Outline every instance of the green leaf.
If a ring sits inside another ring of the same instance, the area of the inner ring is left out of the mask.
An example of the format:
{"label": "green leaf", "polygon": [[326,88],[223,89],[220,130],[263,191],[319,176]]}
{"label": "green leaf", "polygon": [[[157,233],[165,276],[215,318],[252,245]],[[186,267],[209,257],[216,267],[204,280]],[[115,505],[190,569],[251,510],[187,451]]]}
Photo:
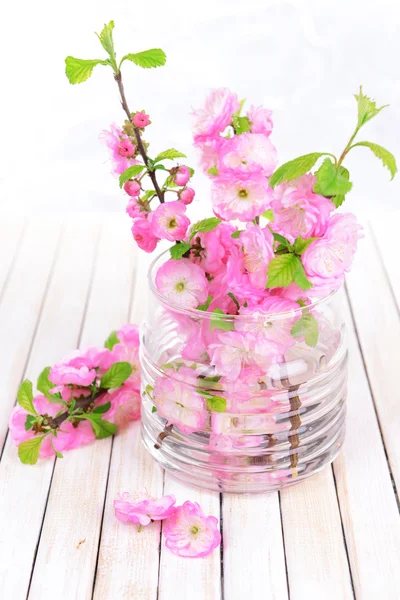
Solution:
{"label": "green leaf", "polygon": [[228,292],[227,296],[231,298],[235,304],[238,311],[240,310],[240,305],[236,297],[233,293],[229,292]]}
{"label": "green leaf", "polygon": [[43,369],[38,378],[36,386],[38,391],[45,395],[47,399],[51,402],[56,403],[61,403],[61,398],[59,394],[54,394],[50,393],[50,390],[55,387],[54,383],[49,380],[49,374],[52,367],[48,366]]}
{"label": "green leaf", "polygon": [[113,423],[102,419],[101,415],[91,414],[86,414],[81,416],[90,421],[92,426],[93,431],[97,439],[103,439],[112,435],[116,434],[118,430],[117,426]]}
{"label": "green leaf", "polygon": [[33,400],[32,381],[25,379],[21,384],[18,391],[17,396],[17,400],[19,405],[23,408],[29,413],[37,415],[37,412],[33,404]]}
{"label": "green leaf", "polygon": [[376,107],[376,103],[374,100],[363,94],[362,90],[362,86],[360,86],[360,90],[358,95],[354,94],[358,104],[358,127],[364,126],[363,125],[378,114],[382,110],[389,105],[385,105],[379,108]]}
{"label": "green leaf", "polygon": [[294,274],[294,282],[303,290],[307,290],[313,287],[313,284],[308,280],[302,263],[300,258],[296,257],[297,261],[296,264],[296,268]]}
{"label": "green leaf", "polygon": [[352,147],[358,146],[362,146],[370,148],[373,153],[380,159],[385,167],[387,167],[391,175],[392,180],[397,172],[396,160],[393,154],[386,149],[379,145],[371,142],[362,141],[362,142],[355,143]]}
{"label": "green leaf", "polygon": [[210,175],[214,176],[218,176],[219,172],[216,166],[212,166],[214,167],[209,168],[207,172]]}
{"label": "green leaf", "polygon": [[178,242],[174,245],[170,249],[171,258],[177,260],[181,258],[184,254],[190,250],[191,246],[189,243],[183,242]]}
{"label": "green leaf", "polygon": [[158,154],[154,160],[154,163],[161,162],[159,161],[170,159],[168,160],[173,160],[179,158],[186,158],[186,155],[180,152],[173,148],[166,150]]}
{"label": "green leaf", "polygon": [[269,179],[269,186],[274,187],[285,181],[289,181],[301,176],[308,172],[314,165],[320,157],[327,153],[309,153],[311,154],[304,155],[285,163],[278,168]]}
{"label": "green leaf", "polygon": [[152,68],[159,67],[165,65],[166,61],[166,56],[163,50],[156,48],[148,50],[137,53],[130,53],[124,56],[121,61],[121,65],[126,59],[134,63],[138,66],[144,68]]}
{"label": "green leaf", "polygon": [[119,178],[119,183],[121,189],[123,185],[126,181],[127,181],[134,178],[146,168],[144,165],[133,165],[127,169],[121,174]]}
{"label": "green leaf", "polygon": [[229,331],[234,329],[234,324],[232,318],[226,318],[228,317],[221,309],[217,308],[212,311],[212,315],[210,321],[210,329],[212,332],[215,328],[220,329],[225,331]]}
{"label": "green leaf", "polygon": [[300,235],[295,241],[293,246],[294,250],[295,253],[300,255],[305,252],[305,251],[312,242],[317,240],[318,238],[317,237],[304,239]]}
{"label": "green leaf", "polygon": [[278,242],[284,246],[284,247],[289,248],[291,245],[289,241],[283,236],[271,230],[271,232],[274,238],[274,240]]}
{"label": "green leaf", "polygon": [[141,202],[144,203],[148,201],[150,201],[148,200],[156,195],[156,192],[153,190],[148,190],[144,192],[140,199]]}
{"label": "green leaf", "polygon": [[270,209],[265,211],[264,211],[261,216],[271,222],[275,221],[274,220],[274,215],[272,210]]}
{"label": "green leaf", "polygon": [[34,415],[30,414],[28,414],[26,418],[25,425],[25,430],[27,431],[31,429],[33,425],[36,420],[36,418]]}
{"label": "green leaf", "polygon": [[109,55],[111,57],[115,57],[115,53],[112,33],[114,28],[114,21],[111,21],[107,24],[105,24],[100,34],[96,34],[100,41],[103,47]]}
{"label": "green leaf", "polygon": [[132,367],[130,363],[126,362],[117,362],[112,365],[106,372],[101,379],[100,387],[105,389],[116,388],[122,385],[127,378],[132,374]]}
{"label": "green leaf", "polygon": [[105,404],[99,405],[94,408],[92,412],[94,414],[103,414],[107,412],[110,408],[111,406],[111,402],[106,402]]}
{"label": "green leaf", "polygon": [[200,305],[197,306],[197,310],[206,311],[207,311],[209,306],[211,303],[213,299],[213,298],[210,294],[207,298],[206,302],[204,304]]}
{"label": "green leaf", "polygon": [[208,232],[214,229],[221,223],[221,219],[214,217],[209,218],[205,219],[194,224],[191,229],[190,236],[190,241],[198,233],[204,232]]}
{"label": "green leaf", "polygon": [[153,405],[151,412],[153,413],[157,412],[157,408],[154,406]]}
{"label": "green leaf", "polygon": [[32,465],[37,463],[39,456],[41,445],[45,436],[36,436],[28,440],[20,443],[18,447],[18,455],[22,463]]}
{"label": "green leaf", "polygon": [[226,412],[226,399],[222,397],[218,396],[208,396],[207,398],[206,396],[206,401],[207,409],[214,412]]}
{"label": "green leaf", "polygon": [[315,173],[316,179],[314,190],[317,194],[321,194],[330,197],[330,196],[345,195],[352,188],[352,184],[348,179],[349,175],[348,170],[343,167],[336,168],[331,159],[326,158],[320,167]]}
{"label": "green leaf", "polygon": [[240,238],[240,234],[241,234],[243,230],[239,230],[235,231],[235,232],[231,234],[231,238],[236,239]]}
{"label": "green leaf", "polygon": [[296,256],[292,254],[283,254],[276,257],[271,260],[268,267],[268,278],[266,288],[286,287],[294,281],[294,274],[296,270],[297,264]]}
{"label": "green leaf", "polygon": [[307,344],[313,347],[317,345],[318,339],[318,323],[316,319],[312,314],[307,312],[294,324],[291,330],[292,336],[296,338],[304,337]]}
{"label": "green leaf", "polygon": [[117,334],[116,330],[115,330],[110,333],[110,334],[104,343],[104,347],[110,350],[111,351],[115,345],[119,343],[120,341],[118,337],[117,338]]}
{"label": "green leaf", "polygon": [[233,126],[237,135],[250,131],[250,122],[247,116],[242,117],[234,114],[232,117],[232,120]]}
{"label": "green leaf", "polygon": [[110,64],[108,62],[103,60],[97,59],[81,59],[68,56],[65,60],[66,67],[65,72],[68,79],[71,84],[75,84],[84,82],[90,77],[95,66],[100,64],[108,66]]}

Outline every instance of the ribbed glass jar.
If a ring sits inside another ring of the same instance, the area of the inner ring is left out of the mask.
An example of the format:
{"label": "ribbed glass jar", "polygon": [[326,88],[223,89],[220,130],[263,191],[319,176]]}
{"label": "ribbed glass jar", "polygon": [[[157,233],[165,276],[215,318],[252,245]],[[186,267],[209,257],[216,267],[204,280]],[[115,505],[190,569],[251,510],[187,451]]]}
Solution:
{"label": "ribbed glass jar", "polygon": [[[184,481],[217,491],[234,492],[259,492],[282,488],[298,482],[315,473],[335,458],[344,440],[347,367],[347,348],[340,292],[336,292],[307,306],[285,313],[228,316],[192,309],[183,309],[170,302],[157,291],[154,282],[157,269],[169,256],[161,255],[151,266],[149,272],[150,296],[146,320],[142,328],[141,352],[142,402],[142,435],[146,448],[163,467]],[[264,339],[284,342],[285,351],[275,355],[263,354]]]}

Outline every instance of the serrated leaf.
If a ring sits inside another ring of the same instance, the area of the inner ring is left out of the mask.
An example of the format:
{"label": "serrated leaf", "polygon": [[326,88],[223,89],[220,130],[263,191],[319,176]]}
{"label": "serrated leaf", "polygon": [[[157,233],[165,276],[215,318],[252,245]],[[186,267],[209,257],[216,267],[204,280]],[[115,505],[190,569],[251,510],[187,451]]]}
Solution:
{"label": "serrated leaf", "polygon": [[345,200],[345,195],[339,194],[338,195],[331,197],[331,201],[334,203],[335,207],[335,208],[339,208],[343,203]]}
{"label": "serrated leaf", "polygon": [[247,116],[241,117],[243,116],[238,116],[234,114],[232,117],[232,120],[233,126],[237,135],[250,131],[250,122]]}
{"label": "serrated leaf", "polygon": [[143,203],[147,202],[148,200],[156,195],[156,192],[153,190],[148,190],[144,192],[144,194],[140,197],[140,201]]}
{"label": "serrated leaf", "polygon": [[144,68],[154,68],[159,67],[165,65],[166,61],[166,56],[163,50],[157,48],[135,53],[130,53],[126,55],[122,58],[121,63],[126,60],[128,60],[134,63],[138,66]]}
{"label": "serrated leaf", "polygon": [[103,47],[110,56],[110,57],[114,57],[115,53],[112,33],[114,28],[114,21],[111,21],[107,24],[105,24],[100,34],[96,34],[100,41]]}
{"label": "serrated leaf", "polygon": [[117,362],[112,365],[101,378],[100,387],[105,389],[116,388],[122,385],[127,378],[132,374],[132,366],[127,362]]}
{"label": "serrated leaf", "polygon": [[336,168],[331,159],[326,158],[320,167],[315,173],[316,181],[314,188],[315,193],[330,197],[330,196],[345,195],[352,188],[352,184],[348,179],[348,171],[343,167]]}
{"label": "serrated leaf", "polygon": [[97,59],[81,59],[68,56],[65,60],[66,67],[65,72],[68,79],[71,84],[76,84],[81,83],[87,80],[91,75],[95,66],[100,64],[108,66],[110,64],[108,62],[103,60]]}
{"label": "serrated leaf", "polygon": [[111,402],[107,402],[104,404],[102,404],[95,407],[92,412],[94,414],[102,414],[107,413],[111,406]]}
{"label": "serrated leaf", "polygon": [[294,281],[294,275],[297,265],[296,256],[293,254],[283,254],[272,259],[269,264],[267,274],[268,276],[266,288],[286,287]]}
{"label": "serrated leaf", "polygon": [[296,257],[297,261],[296,266],[294,273],[294,282],[303,290],[307,290],[313,287],[313,284],[308,280],[302,263],[300,258]]}
{"label": "serrated leaf", "polygon": [[190,241],[197,233],[208,232],[214,229],[221,223],[221,219],[214,217],[209,218],[205,219],[194,224],[191,229],[190,234]]}
{"label": "serrated leaf", "polygon": [[127,169],[121,174],[119,178],[119,183],[121,189],[123,185],[126,181],[127,181],[134,178],[146,168],[144,165],[133,165]]}
{"label": "serrated leaf", "polygon": [[283,236],[282,235],[271,230],[271,232],[273,236],[275,241],[279,242],[280,244],[286,248],[289,248],[291,245],[289,241]]}
{"label": "serrated leaf", "polygon": [[363,125],[378,114],[382,110],[389,105],[385,105],[379,108],[376,107],[376,103],[374,100],[363,94],[362,87],[360,85],[360,90],[358,95],[354,94],[358,104],[358,127],[364,126]]}
{"label": "serrated leaf", "polygon": [[104,347],[110,350],[111,351],[116,344],[120,343],[120,341],[117,335],[117,333],[114,329],[107,338],[104,343]]}
{"label": "serrated leaf", "polygon": [[49,391],[56,386],[54,383],[49,380],[49,374],[52,367],[48,366],[43,369],[38,378],[36,386],[38,391],[45,395],[48,400],[53,403],[60,403],[61,399],[60,395],[53,394]]}
{"label": "serrated leaf", "polygon": [[305,338],[305,342],[311,347],[315,347],[318,341],[318,323],[315,317],[310,313],[305,313],[293,326],[291,330],[292,336],[296,338],[303,337]]}
{"label": "serrated leaf", "polygon": [[209,411],[216,412],[226,412],[226,399],[222,397],[218,396],[210,396],[206,397],[206,402],[207,408]]}
{"label": "serrated leaf", "polygon": [[117,433],[118,429],[116,425],[108,421],[102,419],[101,415],[91,414],[87,414],[83,417],[90,421],[92,426],[93,431],[97,439],[103,439],[111,436]]}
{"label": "serrated leaf", "polygon": [[300,255],[305,252],[305,251],[312,242],[317,240],[319,238],[315,237],[311,238],[306,238],[306,239],[299,236],[295,241],[293,245],[293,248],[295,253]]}
{"label": "serrated leaf", "polygon": [[214,167],[209,168],[207,172],[209,175],[214,176],[218,176],[219,172],[216,166],[212,166]]}
{"label": "serrated leaf", "polygon": [[25,379],[21,384],[18,391],[17,396],[17,400],[19,405],[26,410],[29,414],[38,414],[33,404],[33,398],[32,381]]}
{"label": "serrated leaf", "polygon": [[238,230],[236,231],[231,234],[231,238],[236,239],[240,238],[240,234],[241,234],[243,230]]}
{"label": "serrated leaf", "polygon": [[24,426],[26,431],[30,430],[36,420],[36,416],[31,414],[28,414],[26,418]]}
{"label": "serrated leaf", "polygon": [[393,179],[397,172],[397,167],[396,160],[393,154],[386,149],[381,146],[377,144],[365,141],[355,143],[353,147],[357,146],[361,146],[368,147],[382,162],[385,167],[387,167],[391,175],[391,179]]}
{"label": "serrated leaf", "polygon": [[36,464],[39,457],[41,445],[45,436],[36,436],[28,440],[20,443],[18,447],[18,454],[20,461],[24,464]]}
{"label": "serrated leaf", "polygon": [[264,211],[261,216],[271,222],[275,221],[274,220],[274,215],[272,210],[270,209],[265,211]]}
{"label": "serrated leaf", "polygon": [[177,260],[181,258],[184,254],[190,250],[191,246],[189,243],[183,242],[177,242],[175,245],[170,248],[170,252],[171,258]]}
{"label": "serrated leaf", "polygon": [[281,165],[272,175],[269,180],[269,186],[274,187],[285,181],[290,181],[303,175],[309,171],[315,164],[320,157],[325,155],[327,153],[311,153],[299,157]]}
{"label": "serrated leaf", "polygon": [[186,158],[186,155],[180,152],[173,148],[166,150],[158,154],[154,160],[154,163],[156,163],[163,160],[173,160],[179,158]]}
{"label": "serrated leaf", "polygon": [[228,317],[221,309],[217,308],[212,311],[212,315],[210,321],[210,330],[212,331],[217,328],[226,331],[230,331],[234,329],[234,324],[233,320]]}

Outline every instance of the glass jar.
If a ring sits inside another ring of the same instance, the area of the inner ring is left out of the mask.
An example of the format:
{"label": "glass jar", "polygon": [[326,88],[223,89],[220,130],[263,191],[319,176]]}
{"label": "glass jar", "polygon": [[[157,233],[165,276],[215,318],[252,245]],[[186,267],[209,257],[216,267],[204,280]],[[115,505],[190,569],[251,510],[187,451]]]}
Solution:
{"label": "glass jar", "polygon": [[141,332],[142,435],[145,446],[162,467],[184,481],[213,490],[227,492],[260,492],[282,488],[294,484],[315,473],[334,460],[344,440],[347,372],[347,351],[341,294],[336,291],[317,301],[304,305],[301,301],[290,311],[265,315],[256,311],[251,314],[230,316],[215,312],[181,308],[159,293],[154,283],[157,268],[170,257],[165,253],[152,263],[149,272],[150,296],[146,319]]}

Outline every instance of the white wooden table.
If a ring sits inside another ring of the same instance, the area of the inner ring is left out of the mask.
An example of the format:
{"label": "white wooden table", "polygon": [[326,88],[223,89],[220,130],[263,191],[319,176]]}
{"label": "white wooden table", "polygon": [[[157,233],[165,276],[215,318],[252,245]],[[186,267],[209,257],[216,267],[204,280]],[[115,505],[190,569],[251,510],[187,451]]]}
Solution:
{"label": "white wooden table", "polygon": [[[35,379],[42,367],[58,359],[79,345],[101,344],[110,331],[126,321],[139,322],[145,310],[147,258],[135,251],[126,219],[109,215],[103,218],[79,216],[63,222],[44,218],[5,220],[0,221],[0,447],[3,451],[0,466],[0,597],[5,600],[158,600],[350,600],[397,600],[400,596],[400,527],[395,489],[400,487],[400,277],[398,241],[400,214],[391,214],[381,224],[367,227],[367,238],[360,245],[355,267],[347,282],[350,364],[347,441],[335,464],[309,480],[284,492],[252,496],[223,495],[202,491],[179,484],[157,466],[142,447],[137,423],[120,435],[65,454],[62,460],[44,460],[32,467],[20,464],[6,426],[22,377]],[[207,513],[220,517],[224,545],[205,559],[180,559],[169,553],[160,542],[160,525],[155,523],[140,532],[115,520],[112,505],[117,492],[145,488],[154,496],[173,492],[179,500],[199,501]]]}

